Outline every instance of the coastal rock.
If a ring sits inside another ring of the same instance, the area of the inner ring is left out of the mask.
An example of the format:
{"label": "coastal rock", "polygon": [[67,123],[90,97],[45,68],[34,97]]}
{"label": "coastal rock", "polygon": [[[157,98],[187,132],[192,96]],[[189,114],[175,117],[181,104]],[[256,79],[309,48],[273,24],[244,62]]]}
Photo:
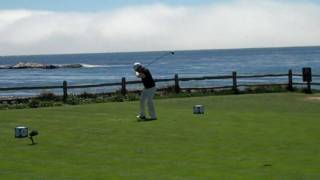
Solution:
{"label": "coastal rock", "polygon": [[62,65],[62,68],[80,68],[84,66],[80,64],[68,64],[66,65]]}
{"label": "coastal rock", "polygon": [[43,69],[48,69],[65,68],[80,68],[84,66],[80,64],[72,64],[60,65],[46,64],[36,63],[28,62],[26,63],[20,62],[14,65],[0,65],[0,69],[30,69],[34,68]]}

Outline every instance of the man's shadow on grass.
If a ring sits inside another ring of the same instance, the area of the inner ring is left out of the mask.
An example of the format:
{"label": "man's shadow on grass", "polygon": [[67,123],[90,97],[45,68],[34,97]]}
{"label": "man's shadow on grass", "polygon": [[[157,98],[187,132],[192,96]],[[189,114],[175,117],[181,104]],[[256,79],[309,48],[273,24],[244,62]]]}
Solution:
{"label": "man's shadow on grass", "polygon": [[144,119],[138,119],[137,121],[138,123],[143,122],[153,122],[157,120],[157,119],[146,118]]}

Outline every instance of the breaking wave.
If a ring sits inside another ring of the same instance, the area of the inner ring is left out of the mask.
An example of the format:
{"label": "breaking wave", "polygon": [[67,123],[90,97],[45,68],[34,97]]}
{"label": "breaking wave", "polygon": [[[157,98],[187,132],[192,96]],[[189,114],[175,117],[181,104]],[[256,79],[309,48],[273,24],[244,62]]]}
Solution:
{"label": "breaking wave", "polygon": [[101,65],[87,64],[82,64],[81,63],[82,67],[87,68],[103,68],[118,67],[128,67],[132,65]]}

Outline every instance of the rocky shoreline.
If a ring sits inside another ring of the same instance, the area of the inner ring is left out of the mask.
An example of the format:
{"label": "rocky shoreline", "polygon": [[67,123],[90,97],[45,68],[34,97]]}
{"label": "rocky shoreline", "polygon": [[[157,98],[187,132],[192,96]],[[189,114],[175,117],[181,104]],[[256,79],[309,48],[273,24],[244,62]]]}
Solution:
{"label": "rocky shoreline", "polygon": [[62,65],[46,64],[36,63],[28,62],[26,63],[20,62],[14,65],[0,65],[0,69],[35,69],[33,68],[42,69],[49,69],[66,68],[81,68],[84,66],[81,64],[66,64]]}

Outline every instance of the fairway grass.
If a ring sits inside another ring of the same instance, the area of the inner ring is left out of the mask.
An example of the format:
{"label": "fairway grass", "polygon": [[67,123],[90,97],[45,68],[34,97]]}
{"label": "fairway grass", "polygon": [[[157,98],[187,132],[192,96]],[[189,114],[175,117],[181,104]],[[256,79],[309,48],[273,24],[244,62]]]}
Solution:
{"label": "fairway grass", "polygon": [[[156,104],[159,120],[149,122],[137,122],[138,102],[110,103],[35,109],[11,110],[0,110],[0,179],[132,179],[260,179],[320,179],[320,101],[316,94],[310,95],[291,93],[270,94],[214,96],[191,98],[163,99],[156,100]],[[37,145],[28,145],[32,142],[28,139],[14,139],[14,128],[19,125],[29,126],[29,130],[36,129],[40,132],[35,138]],[[197,104],[202,104],[205,108],[205,115],[192,115],[192,107]]]}

